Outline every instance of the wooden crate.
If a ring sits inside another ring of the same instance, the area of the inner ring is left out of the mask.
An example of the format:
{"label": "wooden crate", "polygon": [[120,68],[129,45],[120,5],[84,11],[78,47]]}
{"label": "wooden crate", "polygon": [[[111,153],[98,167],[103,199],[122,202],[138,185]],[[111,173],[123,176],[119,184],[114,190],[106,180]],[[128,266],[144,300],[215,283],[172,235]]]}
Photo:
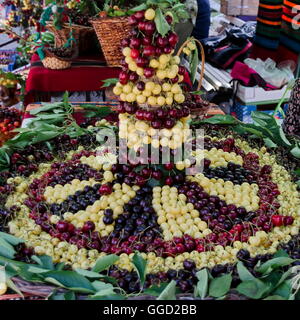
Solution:
{"label": "wooden crate", "polygon": [[221,0],[221,12],[226,15],[233,16],[242,16],[240,15],[249,16],[257,16],[258,12],[259,2],[259,0]]}

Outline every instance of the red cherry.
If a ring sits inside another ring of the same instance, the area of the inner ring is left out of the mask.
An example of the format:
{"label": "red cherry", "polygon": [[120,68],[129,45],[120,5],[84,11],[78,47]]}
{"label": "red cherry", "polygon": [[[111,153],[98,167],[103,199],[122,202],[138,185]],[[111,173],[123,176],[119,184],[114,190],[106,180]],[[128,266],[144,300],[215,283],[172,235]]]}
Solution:
{"label": "red cherry", "polygon": [[184,253],[186,250],[185,246],[181,243],[177,243],[176,246],[176,252],[179,253]]}
{"label": "red cherry", "polygon": [[161,56],[163,53],[163,49],[159,47],[158,46],[155,50],[155,55],[157,56]]}
{"label": "red cherry", "polygon": [[282,226],[283,224],[283,217],[280,215],[273,215],[271,219],[271,220],[273,224],[273,225],[278,226]]}
{"label": "red cherry", "polygon": [[136,60],[136,62],[137,66],[142,68],[146,67],[149,63],[148,59],[143,57],[138,57]]}
{"label": "red cherry", "polygon": [[129,80],[133,82],[136,82],[139,78],[139,77],[136,73],[132,72],[134,73],[130,73]]}
{"label": "red cherry", "polygon": [[138,38],[132,38],[130,41],[130,48],[138,49],[139,48],[141,44],[141,40]]}
{"label": "red cherry", "polygon": [[196,250],[199,252],[204,252],[205,250],[205,249],[204,245],[200,244],[198,246],[197,244]]}
{"label": "red cherry", "polygon": [[142,40],[142,44],[146,46],[148,45],[152,45],[152,37],[144,37]]}
{"label": "red cherry", "polygon": [[145,15],[145,11],[139,11],[135,13],[134,16],[138,21],[140,21],[144,19]]}
{"label": "red cherry", "polygon": [[286,216],[283,218],[283,222],[285,226],[290,225],[292,225],[294,221],[294,218],[291,216]]}
{"label": "red cherry", "polygon": [[175,123],[176,122],[172,119],[167,119],[166,121],[165,119],[164,126],[165,128],[170,129],[174,127]]}
{"label": "red cherry", "polygon": [[141,186],[145,184],[146,182],[146,181],[143,176],[138,175],[137,177],[136,175],[136,184],[139,186]]}
{"label": "red cherry", "polygon": [[174,163],[166,163],[168,164],[164,164],[164,168],[169,171],[171,171],[174,167]]}
{"label": "red cherry", "polygon": [[152,172],[153,171],[149,168],[144,168],[141,172],[142,176],[145,178],[149,178]]}
{"label": "red cherry", "polygon": [[169,116],[172,118],[176,118],[174,119],[178,118],[178,114],[177,109],[171,109],[169,112]]}
{"label": "red cherry", "polygon": [[174,47],[178,42],[179,39],[177,34],[176,34],[172,32],[168,37],[168,41],[170,45]]}
{"label": "red cherry", "polygon": [[168,44],[168,38],[159,36],[156,40],[157,47],[158,46],[162,48],[166,47]]}
{"label": "red cherry", "polygon": [[135,113],[137,109],[136,105],[126,103],[124,106],[125,107],[125,111],[130,114],[134,114]]}
{"label": "red cherry", "polygon": [[163,109],[158,109],[156,112],[156,116],[161,119],[164,119],[167,115],[167,111]]}
{"label": "red cherry", "polygon": [[160,170],[156,170],[152,172],[152,176],[154,179],[159,180],[161,179],[163,175],[161,171]]}
{"label": "red cherry", "polygon": [[145,111],[144,114],[144,118],[146,121],[150,121],[154,120],[154,114],[150,111]]}
{"label": "red cherry", "polygon": [[92,231],[95,229],[95,224],[91,221],[86,221],[83,226],[82,229],[82,230],[84,233]]}
{"label": "red cherry", "polygon": [[173,183],[173,178],[169,176],[169,177],[166,178],[165,183],[167,185],[172,185]]}
{"label": "red cherry", "polygon": [[173,50],[172,47],[168,46],[166,46],[166,48],[165,46],[163,50],[165,54],[170,54],[172,51]]}
{"label": "red cherry", "polygon": [[172,24],[173,20],[173,18],[169,15],[168,14],[165,18],[168,24]]}
{"label": "red cherry", "polygon": [[147,35],[153,35],[156,29],[156,26],[154,22],[152,21],[148,21],[147,23],[146,21],[145,29],[146,30],[144,30]]}
{"label": "red cherry", "polygon": [[139,57],[140,53],[141,52],[137,49],[132,49],[131,52],[131,58],[135,59]]}
{"label": "red cherry", "polygon": [[128,21],[131,26],[133,26],[137,25],[138,21],[136,17],[133,15],[129,17],[128,20]]}
{"label": "red cherry", "polygon": [[162,127],[162,122],[160,120],[156,120],[151,122],[151,126],[155,129],[161,129]]}
{"label": "red cherry", "polygon": [[145,46],[143,52],[144,56],[149,56],[147,57],[154,56],[156,54],[156,50],[154,46]]}
{"label": "red cherry", "polygon": [[144,111],[142,110],[138,110],[135,114],[136,118],[140,120],[144,120]]}
{"label": "red cherry", "polygon": [[137,89],[141,91],[144,91],[145,89],[145,83],[141,81],[140,80],[137,84]]}
{"label": "red cherry", "polygon": [[138,27],[140,31],[145,31],[146,23],[145,21],[141,21],[138,23]]}
{"label": "red cherry", "polygon": [[173,84],[178,83],[179,79],[179,77],[178,76],[174,77],[176,78],[170,79]]}
{"label": "red cherry", "polygon": [[117,106],[117,112],[120,113],[125,113],[125,109],[124,105],[120,104]]}
{"label": "red cherry", "polygon": [[154,76],[155,72],[156,71],[152,68],[148,67],[149,68],[145,68],[144,71],[144,75],[146,78],[150,78]]}
{"label": "red cherry", "polygon": [[102,195],[108,195],[112,193],[112,191],[113,191],[111,186],[107,184],[103,184],[99,189],[99,193]]}
{"label": "red cherry", "polygon": [[121,84],[127,84],[129,80],[129,74],[127,72],[121,71],[119,75],[119,80]]}
{"label": "red cherry", "polygon": [[123,39],[122,39],[121,43],[121,47],[124,48],[129,46],[130,44],[130,39],[129,38],[125,38]]}
{"label": "red cherry", "polygon": [[61,233],[62,233],[68,230],[68,223],[65,221],[59,221],[56,225],[56,229]]}

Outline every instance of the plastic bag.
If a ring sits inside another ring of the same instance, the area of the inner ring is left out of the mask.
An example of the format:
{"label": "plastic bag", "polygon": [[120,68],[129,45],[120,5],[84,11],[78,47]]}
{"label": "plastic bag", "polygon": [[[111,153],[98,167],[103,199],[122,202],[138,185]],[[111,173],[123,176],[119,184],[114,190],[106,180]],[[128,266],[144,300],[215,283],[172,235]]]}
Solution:
{"label": "plastic bag", "polygon": [[244,61],[245,65],[246,64],[251,68],[255,70],[266,82],[271,84],[278,88],[282,87],[290,81],[294,79],[294,75],[293,72],[295,68],[295,63],[292,61],[285,61],[280,64],[276,67],[276,62],[269,58],[267,60],[263,61],[259,58],[255,60],[249,58]]}

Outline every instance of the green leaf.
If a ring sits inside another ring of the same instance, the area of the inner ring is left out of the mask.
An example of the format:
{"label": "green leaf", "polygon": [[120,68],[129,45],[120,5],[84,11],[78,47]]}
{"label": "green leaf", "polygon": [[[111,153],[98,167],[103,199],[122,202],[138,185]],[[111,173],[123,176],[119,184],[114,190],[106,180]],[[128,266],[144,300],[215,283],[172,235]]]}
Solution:
{"label": "green leaf", "polygon": [[274,295],[278,295],[286,299],[289,299],[291,292],[291,286],[289,282],[288,281],[284,281],[272,292]]}
{"label": "green leaf", "polygon": [[176,300],[176,283],[173,279],[166,287],[158,297],[157,300]]}
{"label": "green leaf", "polygon": [[88,278],[93,278],[98,279],[102,277],[102,275],[98,273],[91,271],[86,270],[78,268],[74,270],[76,271],[76,272],[81,275]]}
{"label": "green leaf", "polygon": [[209,296],[215,297],[218,298],[224,296],[230,289],[232,278],[231,274],[227,274],[220,277],[216,278],[214,278],[211,282],[209,288]]}
{"label": "green leaf", "polygon": [[300,159],[300,149],[298,145],[296,146],[291,150],[291,154],[295,157]]}
{"label": "green leaf", "polygon": [[287,299],[281,296],[277,295],[271,295],[273,296],[269,296],[266,298],[262,300],[287,300]]}
{"label": "green leaf", "polygon": [[147,184],[151,187],[153,188],[154,187],[159,186],[163,186],[163,182],[155,179],[154,178],[150,178],[152,179],[148,180]]}
{"label": "green leaf", "polygon": [[164,37],[170,30],[170,26],[166,20],[163,14],[161,9],[159,8],[157,8],[155,12],[156,13],[155,18],[155,22],[158,33]]}
{"label": "green leaf", "polygon": [[263,139],[266,146],[266,147],[271,148],[276,148],[278,147],[277,144],[276,144],[269,138],[265,138]]}
{"label": "green leaf", "polygon": [[276,257],[278,258],[274,258],[266,262],[257,268],[256,267],[256,271],[261,272],[259,273],[265,274],[270,272],[275,269],[285,266],[289,265],[295,261],[295,260],[288,257]]}
{"label": "green leaf", "polygon": [[110,79],[103,80],[102,83],[103,83],[101,87],[104,88],[109,87],[113,85],[118,84],[116,83],[120,80],[117,78],[108,78]]}
{"label": "green leaf", "polygon": [[245,281],[239,284],[237,288],[237,291],[242,294],[250,298],[255,299],[259,299],[263,297],[269,290],[270,287],[260,280],[258,279],[254,279],[256,280]]}
{"label": "green leaf", "polygon": [[36,261],[39,265],[46,269],[53,270],[55,270],[52,259],[50,256],[46,255],[40,256],[34,256],[36,255],[32,256],[32,260]]}
{"label": "green leaf", "polygon": [[0,237],[3,239],[7,242],[14,246],[15,246],[21,243],[24,243],[24,240],[11,235],[7,233],[1,232],[0,233]]}
{"label": "green leaf", "polygon": [[126,298],[123,296],[118,294],[115,294],[111,295],[106,295],[94,296],[88,299],[93,300],[123,300]]}
{"label": "green leaf", "polygon": [[237,269],[239,276],[239,277],[241,280],[242,281],[250,281],[256,279],[248,270],[241,261],[238,261],[237,265]]}
{"label": "green leaf", "polygon": [[52,294],[48,297],[48,300],[75,300],[76,298],[75,293],[71,291],[69,291],[65,293],[59,293],[55,292],[58,290],[54,290]]}
{"label": "green leaf", "polygon": [[199,63],[198,49],[196,46],[196,48],[193,52],[193,53],[190,66],[191,80],[193,84],[195,83],[197,71]]}
{"label": "green leaf", "polygon": [[95,265],[92,269],[93,272],[99,272],[99,273],[105,270],[111,266],[112,265],[116,263],[119,259],[120,258],[116,255],[112,254],[113,255],[108,255],[100,258],[97,260]]}
{"label": "green leaf", "polygon": [[288,253],[285,251],[281,249],[279,250],[275,253],[273,257],[275,258],[280,257],[289,257]]}
{"label": "green leaf", "polygon": [[153,296],[157,296],[158,297],[165,289],[168,285],[168,283],[160,283],[160,285],[159,286],[155,285],[150,287],[143,291],[143,293],[149,295]]}
{"label": "green leaf", "polygon": [[143,258],[142,257],[138,252],[136,252],[133,257],[132,260],[132,262],[139,276],[140,281],[142,285],[143,285],[145,281],[146,273],[147,261]]}
{"label": "green leaf", "polygon": [[44,112],[51,111],[55,109],[60,109],[64,112],[63,106],[62,102],[57,102],[59,103],[54,103],[42,105],[41,107],[30,110],[30,115],[37,115],[39,113]]}
{"label": "green leaf", "polygon": [[216,115],[210,118],[206,119],[200,121],[200,123],[215,124],[223,124],[234,125],[238,123],[238,120],[232,116],[230,115]]}
{"label": "green leaf", "polygon": [[65,288],[76,291],[80,292],[89,293],[93,293],[95,292],[94,288],[89,280],[88,280],[74,271],[50,271],[43,275],[45,277],[44,280],[46,281]]}
{"label": "green leaf", "polygon": [[148,8],[147,4],[144,3],[140,5],[133,8],[128,11],[128,14],[132,15],[134,13],[139,11],[146,10]]}
{"label": "green leaf", "polygon": [[298,176],[300,176],[300,169],[298,169],[294,171],[294,174]]}
{"label": "green leaf", "polygon": [[197,273],[196,275],[199,281],[197,283],[196,290],[197,296],[201,297],[203,300],[206,296],[208,291],[208,286],[209,278],[207,269],[203,269],[198,272]]}
{"label": "green leaf", "polygon": [[18,294],[22,297],[24,298],[23,294],[22,293],[12,280],[9,278],[7,278],[6,281],[6,285],[12,290]]}

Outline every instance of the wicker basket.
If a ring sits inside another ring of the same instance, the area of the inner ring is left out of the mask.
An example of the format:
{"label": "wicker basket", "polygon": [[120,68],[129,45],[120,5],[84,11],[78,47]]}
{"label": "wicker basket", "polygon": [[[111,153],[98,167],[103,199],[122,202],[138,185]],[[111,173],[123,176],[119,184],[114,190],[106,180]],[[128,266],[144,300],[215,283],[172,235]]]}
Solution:
{"label": "wicker basket", "polygon": [[63,59],[56,56],[51,52],[49,50],[45,50],[45,57],[42,61],[44,67],[48,69],[57,70],[61,70],[66,69],[71,67],[71,60]]}
{"label": "wicker basket", "polygon": [[94,29],[91,27],[76,25],[72,24],[71,26],[68,24],[64,24],[62,29],[56,29],[54,25],[50,23],[47,24],[47,29],[54,34],[55,40],[55,47],[62,47],[68,40],[70,36],[70,29],[72,30],[72,34],[76,42],[76,46],[78,47],[78,55],[84,55],[88,53],[98,53],[99,49],[96,43],[96,35]]}
{"label": "wicker basket", "polygon": [[120,63],[123,57],[120,44],[122,39],[128,37],[128,33],[131,31],[132,27],[129,25],[127,17],[107,17],[103,18],[99,18],[91,20],[91,22],[95,30],[97,36],[102,48],[106,61],[109,66],[120,66]]}

